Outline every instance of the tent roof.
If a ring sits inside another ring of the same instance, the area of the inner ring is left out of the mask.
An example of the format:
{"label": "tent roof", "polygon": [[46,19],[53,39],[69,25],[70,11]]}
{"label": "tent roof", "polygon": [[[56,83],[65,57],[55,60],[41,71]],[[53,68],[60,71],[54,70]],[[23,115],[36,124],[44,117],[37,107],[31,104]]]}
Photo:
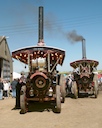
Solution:
{"label": "tent roof", "polygon": [[13,72],[13,79],[17,79],[21,77],[21,74],[16,72]]}

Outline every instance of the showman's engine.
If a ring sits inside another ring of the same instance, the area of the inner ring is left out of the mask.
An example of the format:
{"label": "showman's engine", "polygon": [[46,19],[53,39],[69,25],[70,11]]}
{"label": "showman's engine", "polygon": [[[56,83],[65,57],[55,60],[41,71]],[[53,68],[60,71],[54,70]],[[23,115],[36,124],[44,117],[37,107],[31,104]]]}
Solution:
{"label": "showman's engine", "polygon": [[57,70],[57,66],[58,64],[62,65],[64,60],[65,55],[65,51],[61,49],[46,46],[43,39],[43,7],[39,7],[39,36],[37,46],[23,48],[16,51],[12,52],[12,57],[16,59],[18,59],[22,62],[26,64],[28,64],[29,70],[29,74],[26,81],[26,84],[23,85],[21,89],[20,95],[20,99],[21,115],[23,112],[23,114],[27,112],[28,111],[28,107],[30,103],[30,101],[35,101],[41,103],[45,103],[43,102],[48,101],[52,104],[53,102],[55,112],[60,113],[61,111],[61,102],[63,102],[64,104],[65,98],[65,93],[66,95],[65,89],[65,85],[64,76],[59,74],[59,73]]}
{"label": "showman's engine", "polygon": [[96,95],[95,96],[95,98],[97,98],[98,92],[98,80],[96,72],[96,68],[99,63],[98,62],[94,60],[90,60],[86,58],[86,50],[85,39],[82,39],[82,59],[80,60],[75,61],[71,63],[70,62],[70,67],[71,65],[74,69],[73,73],[74,81],[72,83],[72,93],[74,94],[75,98],[78,98],[79,94],[85,92],[83,93],[88,93]]}

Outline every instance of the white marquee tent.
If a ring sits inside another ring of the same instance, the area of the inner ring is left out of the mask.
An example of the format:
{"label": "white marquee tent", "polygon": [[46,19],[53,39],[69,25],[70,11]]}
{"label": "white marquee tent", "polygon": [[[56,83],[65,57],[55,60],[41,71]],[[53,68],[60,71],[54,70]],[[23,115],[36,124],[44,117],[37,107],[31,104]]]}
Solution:
{"label": "white marquee tent", "polygon": [[13,79],[17,79],[21,77],[21,74],[16,72],[13,72]]}

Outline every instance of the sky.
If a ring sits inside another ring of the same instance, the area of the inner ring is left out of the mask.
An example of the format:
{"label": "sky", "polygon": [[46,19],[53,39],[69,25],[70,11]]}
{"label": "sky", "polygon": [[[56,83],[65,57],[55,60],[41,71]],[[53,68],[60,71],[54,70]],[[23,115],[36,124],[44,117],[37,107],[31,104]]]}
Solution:
{"label": "sky", "polygon": [[[63,65],[61,66],[58,65],[58,70],[62,72],[67,71],[72,71],[73,69],[70,65],[71,62],[82,59],[82,43],[80,40],[76,41],[73,41],[68,38],[70,33],[73,33],[80,37],[84,38],[86,42],[86,55],[87,59],[89,59],[99,61],[99,64],[97,68],[98,70],[102,70],[102,0],[0,0],[0,36],[6,36],[8,45],[11,53],[17,49],[30,46],[34,46],[37,45],[38,41],[38,10],[39,6],[43,6],[44,8],[44,41],[47,47],[48,46],[57,47],[57,48],[65,50],[65,57]],[[13,59],[13,70],[16,72],[26,71],[25,66],[24,64],[20,62]]]}

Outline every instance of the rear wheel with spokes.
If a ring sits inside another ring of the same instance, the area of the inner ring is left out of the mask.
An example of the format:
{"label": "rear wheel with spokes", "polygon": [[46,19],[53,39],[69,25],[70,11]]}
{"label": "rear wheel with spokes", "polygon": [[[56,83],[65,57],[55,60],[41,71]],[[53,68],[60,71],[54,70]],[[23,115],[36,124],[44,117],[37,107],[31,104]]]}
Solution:
{"label": "rear wheel with spokes", "polygon": [[61,94],[61,102],[64,103],[65,101],[66,92],[65,85],[65,80],[64,75],[61,75],[60,78],[60,82]]}
{"label": "rear wheel with spokes", "polygon": [[73,81],[72,84],[72,91],[74,95],[74,98],[77,99],[78,97],[78,89],[76,81]]}
{"label": "rear wheel with spokes", "polygon": [[56,112],[59,113],[61,112],[61,99],[60,86],[58,85],[56,85]]}

